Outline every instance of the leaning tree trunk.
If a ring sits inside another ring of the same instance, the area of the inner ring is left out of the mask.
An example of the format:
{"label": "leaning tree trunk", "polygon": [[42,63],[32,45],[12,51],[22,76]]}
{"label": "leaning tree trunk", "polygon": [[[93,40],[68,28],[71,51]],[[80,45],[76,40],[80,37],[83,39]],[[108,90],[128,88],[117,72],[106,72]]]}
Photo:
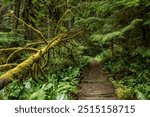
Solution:
{"label": "leaning tree trunk", "polygon": [[41,59],[43,55],[45,55],[49,50],[50,49],[52,48],[57,44],[62,41],[62,37],[65,35],[62,35],[58,36],[51,40],[47,46],[40,50],[34,55],[33,55],[29,58],[18,65],[14,68],[8,71],[0,77],[0,89],[1,89],[15,78],[16,78],[16,77],[20,79],[24,77],[25,77],[26,74],[28,74],[29,70],[33,64]]}

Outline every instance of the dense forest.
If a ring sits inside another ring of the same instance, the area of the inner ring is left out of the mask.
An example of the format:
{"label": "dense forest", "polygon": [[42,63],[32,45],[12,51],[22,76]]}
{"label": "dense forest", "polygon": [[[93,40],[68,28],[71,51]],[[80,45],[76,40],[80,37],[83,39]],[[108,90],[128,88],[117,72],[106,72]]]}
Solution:
{"label": "dense forest", "polygon": [[150,0],[0,0],[0,78],[0,99],[3,100],[22,99],[29,100],[56,100],[75,99],[78,94],[78,86],[83,76],[83,72],[91,61],[95,60],[103,65],[102,69],[106,72],[107,76],[114,86],[117,99],[150,99]]}

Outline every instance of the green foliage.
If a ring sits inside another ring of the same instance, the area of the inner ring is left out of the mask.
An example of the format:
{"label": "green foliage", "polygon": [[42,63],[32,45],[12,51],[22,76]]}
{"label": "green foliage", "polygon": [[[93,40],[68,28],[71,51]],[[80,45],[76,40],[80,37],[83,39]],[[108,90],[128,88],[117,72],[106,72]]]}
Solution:
{"label": "green foliage", "polygon": [[114,40],[124,38],[124,36],[123,35],[135,28],[135,27],[138,23],[142,21],[141,19],[136,19],[134,20],[130,23],[131,24],[125,27],[119,31],[114,31],[110,33],[104,34],[106,35],[98,34],[93,34],[91,37],[92,40],[95,41],[99,41],[103,43],[107,43],[106,42],[116,39]]}
{"label": "green foliage", "polygon": [[[94,57],[98,61],[103,61],[105,65],[105,69],[107,70],[111,77],[113,82],[119,87],[117,91],[119,99],[150,99],[149,80],[150,82],[150,50],[149,46],[150,42],[149,40],[150,32],[150,16],[149,7],[150,5],[149,0],[97,0],[87,1],[79,0],[55,1],[43,0],[45,1],[32,0],[32,4],[30,7],[30,13],[28,18],[31,24],[42,31],[46,37],[53,37],[58,34],[75,30],[82,30],[85,34],[76,38],[81,41],[81,45],[75,41],[68,43],[63,44],[58,47],[54,48],[53,52],[51,52],[50,59],[45,71],[48,75],[46,84],[39,75],[38,78],[33,80],[31,78],[27,80],[20,82],[16,80],[7,87],[0,91],[1,95],[0,99],[69,99],[68,95],[72,93],[77,93],[76,84],[77,84],[81,69]],[[7,33],[1,32],[0,35],[0,48],[4,48],[17,46],[21,46],[25,42],[22,37],[12,32]],[[8,22],[4,23],[2,27],[7,27],[7,29],[12,29],[10,22],[12,22],[8,16],[5,16]],[[11,4],[11,0],[6,0],[6,4]],[[21,15],[24,8],[21,8]],[[19,24],[19,30],[22,28]]]}
{"label": "green foliage", "polygon": [[[98,43],[101,48],[101,51],[95,55],[95,59],[99,61],[104,61],[105,65],[105,69],[109,72],[111,77],[113,77],[113,82],[117,82],[114,84],[120,84],[119,92],[119,96],[123,99],[132,99],[136,98],[141,99],[149,99],[149,84],[146,83],[150,81],[150,74],[149,50],[149,46],[145,47],[144,43],[149,43],[148,40],[150,32],[150,29],[144,27],[149,27],[149,12],[148,8],[149,4],[148,0],[114,0],[110,1],[106,0],[99,1],[95,1],[84,3],[86,4],[81,4],[82,8],[80,8],[81,13],[79,12],[75,21],[76,25],[81,27],[88,34],[87,41],[90,36],[91,43]],[[136,94],[133,97],[132,93]],[[95,48],[96,51],[96,45]]]}
{"label": "green foliage", "polygon": [[71,68],[71,67],[68,69],[63,70],[65,71],[59,71],[55,73],[48,76],[48,82],[46,83],[43,82],[45,81],[39,79],[35,81],[31,78],[27,80],[23,81],[23,85],[20,81],[15,80],[10,84],[0,91],[0,99],[8,99],[6,100],[13,99],[22,99],[39,100],[43,100],[48,99],[46,100],[66,99],[70,99],[71,97],[72,96],[68,94],[75,94],[78,92],[76,86],[78,82],[78,78],[80,73],[79,68]]}
{"label": "green foliage", "polygon": [[121,0],[120,3],[124,5],[128,8],[136,7],[140,5],[140,0],[131,0],[133,1],[129,0]]}
{"label": "green foliage", "polygon": [[150,97],[150,88],[149,83],[145,83],[147,84],[139,84],[137,89],[135,90],[137,94],[137,98],[141,100],[147,100],[148,99],[149,101]]}
{"label": "green foliage", "polygon": [[1,48],[16,47],[23,45],[25,42],[21,36],[19,36],[13,32],[0,32],[0,46]]}
{"label": "green foliage", "polygon": [[116,93],[119,100],[125,100],[134,99],[135,97],[134,96],[135,94],[133,88],[123,87],[119,87],[118,89],[117,87],[117,92]]}
{"label": "green foliage", "polygon": [[2,0],[1,2],[7,4],[9,4],[13,1],[11,0]]}
{"label": "green foliage", "polygon": [[99,61],[100,62],[104,61],[106,58],[107,60],[107,58],[112,56],[112,53],[110,49],[108,49],[104,51],[100,54],[96,56],[95,55],[95,60]]}

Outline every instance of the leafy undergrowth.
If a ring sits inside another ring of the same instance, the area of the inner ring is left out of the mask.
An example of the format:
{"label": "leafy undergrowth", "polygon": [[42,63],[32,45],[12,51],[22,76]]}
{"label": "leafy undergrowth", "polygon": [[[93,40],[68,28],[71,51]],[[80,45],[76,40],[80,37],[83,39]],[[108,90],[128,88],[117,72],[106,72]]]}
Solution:
{"label": "leafy undergrowth", "polygon": [[[75,98],[76,94],[78,93],[77,86],[80,77],[80,73],[85,65],[88,63],[89,57],[87,56],[76,56],[76,60],[76,64],[71,61],[68,61],[67,55],[63,57],[60,57],[60,54],[55,53],[57,54],[54,55],[56,56],[51,58],[47,66],[44,71],[45,73],[45,75],[42,74],[37,72],[34,77],[29,74],[30,75],[26,78],[22,78],[22,80],[13,80],[13,82],[6,86],[2,89],[0,91],[0,99],[3,100],[66,100]],[[26,53],[23,57],[21,58],[25,58]],[[77,58],[78,59],[80,60],[77,61]],[[76,54],[75,51],[74,54]],[[2,71],[1,74],[3,74]]]}
{"label": "leafy undergrowth", "polygon": [[131,55],[125,54],[127,55],[122,56],[118,56],[114,58],[114,59],[110,61],[110,60],[105,61],[105,68],[109,73],[112,81],[116,87],[117,88],[116,92],[118,97],[118,99],[150,99],[150,64],[149,59],[150,55],[149,54],[149,50],[146,50],[142,48],[138,48],[136,52],[136,49],[133,54],[132,52]]}
{"label": "leafy undergrowth", "polygon": [[72,94],[76,94],[77,92],[77,90],[76,85],[78,84],[78,80],[80,73],[80,68],[76,67],[70,67],[67,69],[62,70],[64,71],[57,71],[56,73],[48,75],[47,79],[41,78],[36,79],[32,79],[32,78],[22,81],[15,80],[3,89],[0,92],[0,99],[6,99],[4,100],[12,99],[16,99],[35,100],[59,100],[63,99],[63,100],[67,99],[71,99]]}
{"label": "leafy undergrowth", "polygon": [[18,33],[12,32],[0,32],[0,48],[16,47],[26,44],[25,43],[25,41],[22,36],[17,34]]}
{"label": "leafy undergrowth", "polygon": [[[66,44],[66,46],[61,46],[57,47],[56,46],[54,50],[52,50],[51,55],[47,57],[47,64],[44,69],[40,70],[37,66],[33,68],[33,66],[29,72],[31,72],[27,74],[26,73],[27,77],[22,77],[22,79],[17,81],[17,77],[11,83],[0,90],[0,99],[3,100],[66,100],[74,98],[74,96],[78,93],[77,86],[79,80],[80,74],[80,73],[83,68],[87,63],[89,58],[88,56],[81,56],[83,50],[82,46],[77,46],[80,48],[76,48],[69,44]],[[15,40],[15,34],[11,32],[9,33],[10,32],[6,33],[0,33],[0,39],[3,38],[0,42],[1,49],[2,48],[9,48],[13,47],[22,46],[24,42],[21,42],[22,38],[18,36]],[[27,53],[21,53],[20,56],[15,55],[16,58],[12,60],[16,63],[20,63],[30,57],[31,55]],[[6,58],[2,58],[8,54],[4,54],[1,58],[6,60],[7,56]],[[1,71],[0,75],[6,73]],[[74,44],[78,44],[73,41],[71,42]],[[45,62],[44,58],[41,62]],[[60,52],[61,49],[61,54]]]}

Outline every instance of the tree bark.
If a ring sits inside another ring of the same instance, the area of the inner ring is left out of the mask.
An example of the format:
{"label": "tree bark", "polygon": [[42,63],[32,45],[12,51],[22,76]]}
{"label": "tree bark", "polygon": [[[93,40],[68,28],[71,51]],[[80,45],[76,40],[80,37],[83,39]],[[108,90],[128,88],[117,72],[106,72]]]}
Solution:
{"label": "tree bark", "polygon": [[[14,15],[19,18],[20,10],[21,0],[14,0],[14,7],[15,5],[14,11]],[[17,29],[18,28],[18,24],[19,22],[15,17],[14,19],[14,25],[13,29]]]}
{"label": "tree bark", "polygon": [[[23,13],[23,19],[26,24],[27,24],[31,23],[29,21],[30,12],[30,8],[31,0],[25,0],[24,5],[24,9],[22,15]],[[24,39],[26,40],[31,39],[31,32],[28,28],[27,26],[23,27],[25,28]]]}
{"label": "tree bark", "polygon": [[65,35],[60,35],[51,40],[47,46],[40,50],[35,54],[33,55],[29,58],[18,65],[14,68],[8,71],[0,77],[0,89],[1,89],[15,78],[17,77],[17,78],[21,79],[27,75],[28,75],[29,70],[33,64],[41,59],[43,55],[45,55],[49,50],[50,49],[52,48],[60,42],[62,41],[62,36],[63,36]]}
{"label": "tree bark", "polygon": [[148,25],[144,25],[146,26],[142,26],[142,31],[143,39],[143,43],[145,47],[150,47],[150,26]]}

